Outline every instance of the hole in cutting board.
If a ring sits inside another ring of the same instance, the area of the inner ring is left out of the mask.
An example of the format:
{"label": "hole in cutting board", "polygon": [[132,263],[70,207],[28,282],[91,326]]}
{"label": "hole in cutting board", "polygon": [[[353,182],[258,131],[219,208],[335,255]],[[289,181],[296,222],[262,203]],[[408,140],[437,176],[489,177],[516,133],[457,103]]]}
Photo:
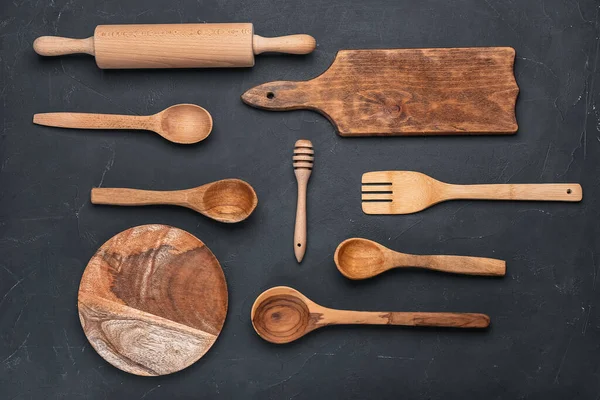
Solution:
{"label": "hole in cutting board", "polygon": [[267,98],[269,99],[273,99],[275,96],[276,95],[272,92],[268,92],[266,95]]}
{"label": "hole in cutting board", "polygon": [[296,245],[299,247],[301,247],[301,244],[299,243]]}
{"label": "hole in cutting board", "polygon": [[571,194],[572,192],[572,190],[571,189],[567,189],[567,194]]}

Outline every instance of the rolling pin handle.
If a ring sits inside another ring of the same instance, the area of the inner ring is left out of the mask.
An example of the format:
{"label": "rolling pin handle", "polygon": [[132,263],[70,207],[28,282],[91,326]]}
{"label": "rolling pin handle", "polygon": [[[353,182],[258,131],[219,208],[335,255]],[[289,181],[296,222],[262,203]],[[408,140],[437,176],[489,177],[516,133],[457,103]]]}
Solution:
{"label": "rolling pin handle", "polygon": [[36,39],[33,44],[33,47],[36,53],[42,56],[58,56],[72,54],[83,53],[91,55],[95,55],[94,42],[94,38],[90,37],[85,39],[76,39],[52,36],[43,36]]}
{"label": "rolling pin handle", "polygon": [[266,52],[275,52],[293,54],[309,54],[316,48],[316,41],[312,36],[304,34],[297,34],[295,35],[282,36],[280,37],[267,38],[257,35],[253,35],[253,52],[256,55]]}

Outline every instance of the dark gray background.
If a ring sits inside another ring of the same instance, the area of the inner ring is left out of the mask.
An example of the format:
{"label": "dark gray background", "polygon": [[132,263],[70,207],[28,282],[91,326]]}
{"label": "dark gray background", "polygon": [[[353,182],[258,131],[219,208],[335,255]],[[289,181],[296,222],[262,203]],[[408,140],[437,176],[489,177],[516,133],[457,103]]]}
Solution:
{"label": "dark gray background", "polygon": [[[597,399],[600,393],[600,358],[598,196],[600,109],[597,86],[600,37],[599,3],[593,0],[481,1],[320,1],[64,0],[2,0],[0,16],[2,129],[0,147],[0,397],[4,399],[53,398],[275,398],[568,398]],[[308,111],[272,113],[246,107],[238,97],[250,87],[272,80],[304,80],[318,75],[330,65],[338,48],[453,47],[462,46],[513,46],[517,53],[515,72],[521,91],[517,104],[518,134],[506,137],[340,138],[324,117]],[[143,378],[124,373],[107,364],[88,344],[78,321],[76,301],[79,281],[89,259],[103,242],[128,227],[159,222],[185,229],[205,242],[222,263],[230,293],[228,318],[218,342],[199,362],[182,372],[159,378]],[[30,46],[37,36],[52,34],[87,38],[99,23],[251,22],[261,36],[312,33],[319,45],[310,56],[260,56],[252,69],[133,71],[101,71],[89,56],[40,58]],[[493,325],[485,332],[383,327],[334,327],[315,332],[290,345],[275,346],[256,336],[249,320],[251,304],[261,291],[280,284],[293,286],[323,305],[348,309],[487,312]],[[585,195],[582,203],[448,202],[408,216],[366,216],[360,209],[360,176],[368,170],[413,169],[456,183],[581,182]],[[249,181],[259,194],[259,206],[249,220],[236,225],[219,224],[189,210],[175,207],[124,208],[90,205],[89,194],[91,187],[188,188],[231,176]],[[333,253],[340,241],[352,236],[368,237],[400,251],[427,254],[460,254],[507,259],[506,278],[464,277],[414,270],[390,272],[370,281],[350,282],[340,275],[333,264]],[[30,120],[35,112],[65,111],[148,114],[185,101],[198,104],[211,111],[216,126],[207,140],[195,146],[177,146],[151,133],[65,130],[34,126]],[[296,190],[291,164],[293,143],[300,138],[312,139],[316,152],[315,168],[309,184],[308,250],[303,264],[296,264],[292,245]]]}

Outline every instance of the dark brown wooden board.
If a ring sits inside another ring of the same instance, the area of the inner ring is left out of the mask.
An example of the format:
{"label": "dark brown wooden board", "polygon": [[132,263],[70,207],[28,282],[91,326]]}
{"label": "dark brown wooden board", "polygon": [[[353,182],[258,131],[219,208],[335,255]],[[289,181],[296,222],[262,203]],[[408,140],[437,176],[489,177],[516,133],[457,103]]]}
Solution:
{"label": "dark brown wooden board", "polygon": [[86,336],[94,349],[108,362],[121,370],[139,375],[150,376],[169,374],[187,367],[204,355],[215,342],[223,326],[227,312],[228,300],[226,281],[219,262],[210,250],[197,238],[185,231],[164,225],[145,225],[129,229],[118,234],[106,242],[91,259],[85,270],[80,284],[78,300],[79,317]]}
{"label": "dark brown wooden board", "polygon": [[475,48],[402,49],[366,50],[341,50],[328,70],[310,81],[279,81],[266,83],[253,88],[242,95],[242,100],[247,104],[261,109],[281,111],[300,109],[310,109],[322,113],[333,123],[341,136],[416,135],[472,134],[514,134],[518,128],[515,116],[515,104],[519,90],[514,77],[515,50],[509,47],[481,47]]}

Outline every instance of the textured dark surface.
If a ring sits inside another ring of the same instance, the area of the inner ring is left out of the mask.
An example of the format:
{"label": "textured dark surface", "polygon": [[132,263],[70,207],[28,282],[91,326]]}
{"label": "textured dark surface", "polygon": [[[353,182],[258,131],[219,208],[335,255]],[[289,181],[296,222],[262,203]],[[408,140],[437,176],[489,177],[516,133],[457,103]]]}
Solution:
{"label": "textured dark surface", "polygon": [[[296,398],[569,398],[596,399],[600,393],[600,296],[598,220],[600,133],[597,74],[600,29],[599,4],[595,0],[477,1],[252,1],[132,0],[128,1],[2,0],[0,15],[0,94],[2,102],[0,156],[0,397],[4,399],[55,398],[142,398],[146,399],[214,397],[267,399]],[[238,96],[249,88],[271,80],[310,79],[326,69],[339,48],[439,47],[512,46],[517,50],[516,77],[521,90],[517,105],[518,134],[508,137],[340,138],[326,119],[308,111],[279,113],[260,111],[243,105]],[[223,265],[230,294],[228,318],[216,344],[199,362],[184,371],[162,378],[141,378],[121,372],[103,361],[89,346],[78,321],[76,305],[78,285],[85,266],[100,244],[128,227],[158,222],[185,229],[204,241]],[[40,59],[30,46],[38,35],[91,36],[95,24],[179,22],[254,21],[257,33],[266,36],[300,32],[314,34],[319,45],[311,56],[259,56],[253,69],[176,71],[101,71],[89,56]],[[249,308],[261,290],[280,284],[293,286],[321,305],[350,309],[487,312],[492,317],[492,327],[484,332],[378,327],[334,327],[315,332],[292,344],[277,346],[263,341],[252,331]],[[580,182],[585,190],[583,203],[448,202],[411,216],[363,216],[360,205],[360,178],[363,171],[413,169],[449,182]],[[89,192],[94,185],[168,189],[192,187],[226,177],[240,177],[253,185],[260,199],[257,210],[247,221],[236,225],[219,224],[192,211],[175,207],[128,208],[90,205]],[[333,264],[333,253],[338,243],[350,236],[363,236],[400,251],[427,254],[460,254],[507,259],[506,278],[464,277],[424,271],[392,271],[370,281],[352,282],[342,277]],[[208,139],[196,146],[176,146],[151,133],[62,130],[35,126],[30,122],[34,112],[69,111],[148,114],[184,101],[199,104],[211,111],[216,126]],[[293,143],[300,138],[311,139],[315,148],[315,165],[308,192],[308,250],[301,266],[294,259],[292,245],[296,192],[292,164]]]}

